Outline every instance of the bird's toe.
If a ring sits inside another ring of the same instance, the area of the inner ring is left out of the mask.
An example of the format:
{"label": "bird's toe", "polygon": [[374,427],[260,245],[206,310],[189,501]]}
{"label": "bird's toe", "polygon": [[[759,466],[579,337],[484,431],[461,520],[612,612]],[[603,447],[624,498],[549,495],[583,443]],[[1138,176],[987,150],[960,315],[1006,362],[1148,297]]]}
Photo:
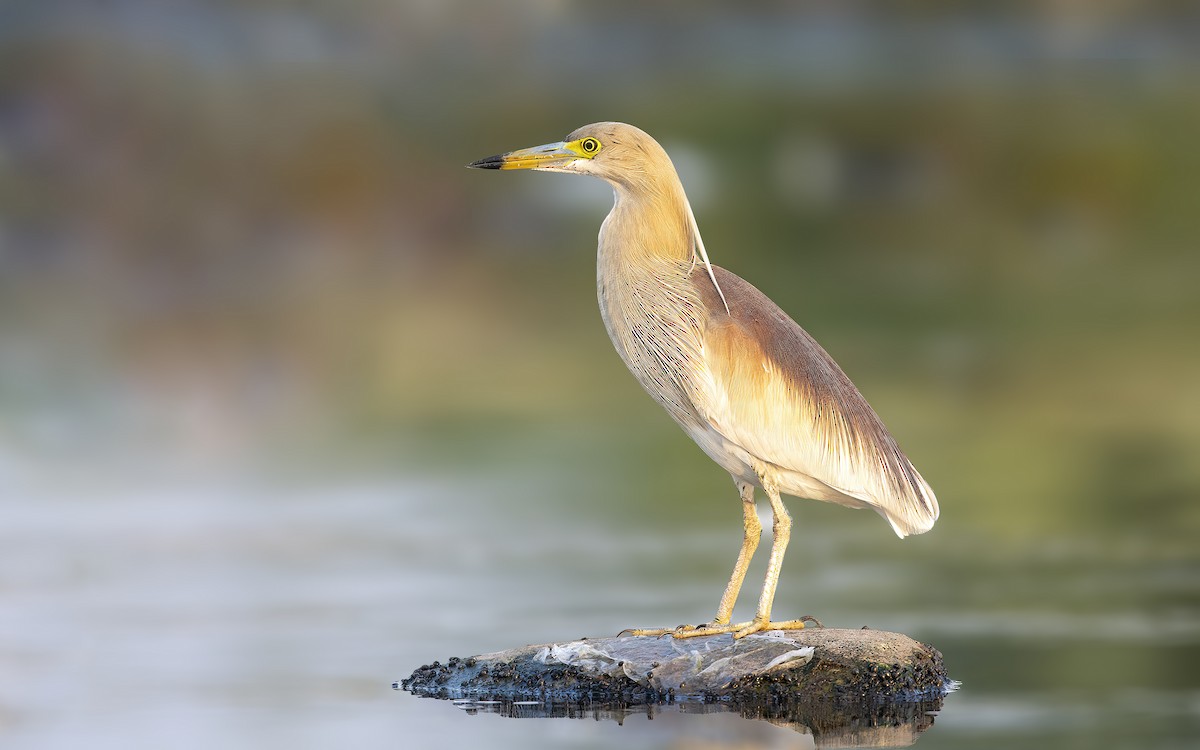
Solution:
{"label": "bird's toe", "polygon": [[733,638],[739,639],[751,634],[776,630],[796,630],[805,629],[808,623],[812,623],[820,628],[824,628],[823,624],[814,617],[807,615],[795,620],[783,621],[771,621],[766,618],[756,617],[751,623],[746,623],[734,631]]}

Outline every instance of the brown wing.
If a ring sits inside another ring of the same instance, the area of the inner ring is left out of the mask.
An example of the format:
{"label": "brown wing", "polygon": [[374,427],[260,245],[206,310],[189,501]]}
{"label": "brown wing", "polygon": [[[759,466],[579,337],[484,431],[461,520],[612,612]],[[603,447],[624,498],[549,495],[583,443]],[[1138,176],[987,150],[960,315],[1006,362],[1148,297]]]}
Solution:
{"label": "brown wing", "polygon": [[841,493],[863,501],[881,511],[900,536],[929,530],[938,515],[937,499],[863,396],[825,350],[783,311],[754,286],[722,268],[714,270],[728,306],[728,312],[703,268],[691,275],[709,315],[704,341],[704,357],[711,377],[706,394],[698,394],[697,405],[721,435],[764,462],[817,480]]}

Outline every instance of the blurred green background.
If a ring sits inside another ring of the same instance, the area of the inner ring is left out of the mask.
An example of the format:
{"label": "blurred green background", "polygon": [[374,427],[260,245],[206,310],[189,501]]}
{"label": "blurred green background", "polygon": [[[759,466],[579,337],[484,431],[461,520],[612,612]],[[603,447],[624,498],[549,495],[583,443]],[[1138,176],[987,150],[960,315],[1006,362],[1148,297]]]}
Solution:
{"label": "blurred green background", "polygon": [[7,449],[68,458],[136,447],[228,459],[286,447],[338,454],[370,442],[398,461],[397,441],[414,440],[451,465],[469,465],[479,458],[440,444],[481,428],[546,430],[549,424],[646,435],[674,453],[671,425],[639,394],[604,341],[593,293],[594,234],[611,201],[606,188],[559,176],[477,175],[460,166],[481,155],[556,139],[580,124],[605,118],[632,121],[659,137],[677,158],[716,260],[755,282],[827,345],[892,426],[958,516],[998,533],[1019,534],[1153,520],[1177,543],[1200,530],[1200,352],[1198,333],[1200,114],[1190,6],[1153,11],[1119,3],[881,9],[872,4],[751,4],[735,11],[704,3],[506,3],[71,2],[5,6],[0,84],[3,101],[0,408]]}
{"label": "blurred green background", "polygon": [[[35,495],[97,505],[88,487],[204,485],[219,476],[323,487],[363,476],[478,483],[452,496],[458,514],[508,531],[447,524],[441,553],[484,555],[529,544],[531,566],[562,553],[552,536],[594,526],[601,551],[576,563],[578,576],[628,554],[622,534],[660,548],[667,567],[645,568],[644,601],[573,628],[667,624],[709,616],[736,552],[738,512],[729,482],[641,391],[611,350],[594,303],[595,233],[612,200],[605,185],[567,176],[471,173],[462,166],[481,156],[555,140],[588,121],[634,122],[660,140],[678,165],[713,260],[757,284],[824,344],[865,394],[938,493],[944,515],[933,533],[896,547],[879,518],[793,501],[798,525],[777,611],[808,595],[803,570],[871,560],[924,575],[872,589],[875,568],[828,586],[834,613],[905,613],[881,622],[960,645],[958,667],[1022,693],[1033,683],[1166,685],[1193,732],[1200,633],[1200,252],[1200,17],[1192,3],[881,3],[383,2],[81,0],[0,5],[0,501],[13,508]],[[997,656],[967,634],[982,621],[1028,627],[1047,611],[1067,615],[1068,636],[1084,623],[1136,623],[1149,650],[1167,627],[1172,650],[1138,658],[1138,676],[1087,661],[1091,643],[1062,668],[1033,676],[1013,667],[1029,643]],[[493,647],[574,634],[535,628],[568,580],[502,594],[531,605]],[[404,526],[433,512],[420,504],[376,507],[363,524]],[[431,560],[400,551],[370,574],[419,576]],[[654,607],[654,592],[686,572],[699,593]],[[681,549],[674,540],[690,528],[713,534],[712,546]],[[434,606],[420,597],[390,604],[413,616]],[[311,550],[312,561],[336,561],[343,545]],[[462,629],[452,648],[485,650]],[[487,616],[484,594],[459,612]],[[633,574],[619,565],[594,574],[608,580]],[[10,590],[36,580],[11,571]],[[131,539],[157,532],[121,527]]]}

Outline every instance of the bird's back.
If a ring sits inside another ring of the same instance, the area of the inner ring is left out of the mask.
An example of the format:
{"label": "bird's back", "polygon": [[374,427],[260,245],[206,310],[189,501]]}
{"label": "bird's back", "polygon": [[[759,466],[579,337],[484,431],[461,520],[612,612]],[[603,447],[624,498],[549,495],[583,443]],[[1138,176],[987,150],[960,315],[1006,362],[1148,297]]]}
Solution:
{"label": "bird's back", "polygon": [[710,433],[692,435],[706,452],[737,476],[737,463],[748,461],[756,472],[766,471],[784,493],[856,507],[872,507],[887,519],[900,537],[929,530],[938,516],[937,499],[865,399],[825,350],[766,295],[733,273],[713,267],[725,300],[720,296],[704,268],[695,268],[690,277],[706,312],[702,337],[705,374],[694,381],[692,402],[709,424]]}

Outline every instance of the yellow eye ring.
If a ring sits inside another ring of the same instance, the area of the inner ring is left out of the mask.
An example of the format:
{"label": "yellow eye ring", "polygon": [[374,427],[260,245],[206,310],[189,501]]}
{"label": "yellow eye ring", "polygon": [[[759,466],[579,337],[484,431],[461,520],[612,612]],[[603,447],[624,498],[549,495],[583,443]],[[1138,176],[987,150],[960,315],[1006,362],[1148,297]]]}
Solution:
{"label": "yellow eye ring", "polygon": [[590,156],[596,154],[600,148],[600,144],[598,140],[592,137],[586,137],[580,143],[580,147],[584,154]]}

